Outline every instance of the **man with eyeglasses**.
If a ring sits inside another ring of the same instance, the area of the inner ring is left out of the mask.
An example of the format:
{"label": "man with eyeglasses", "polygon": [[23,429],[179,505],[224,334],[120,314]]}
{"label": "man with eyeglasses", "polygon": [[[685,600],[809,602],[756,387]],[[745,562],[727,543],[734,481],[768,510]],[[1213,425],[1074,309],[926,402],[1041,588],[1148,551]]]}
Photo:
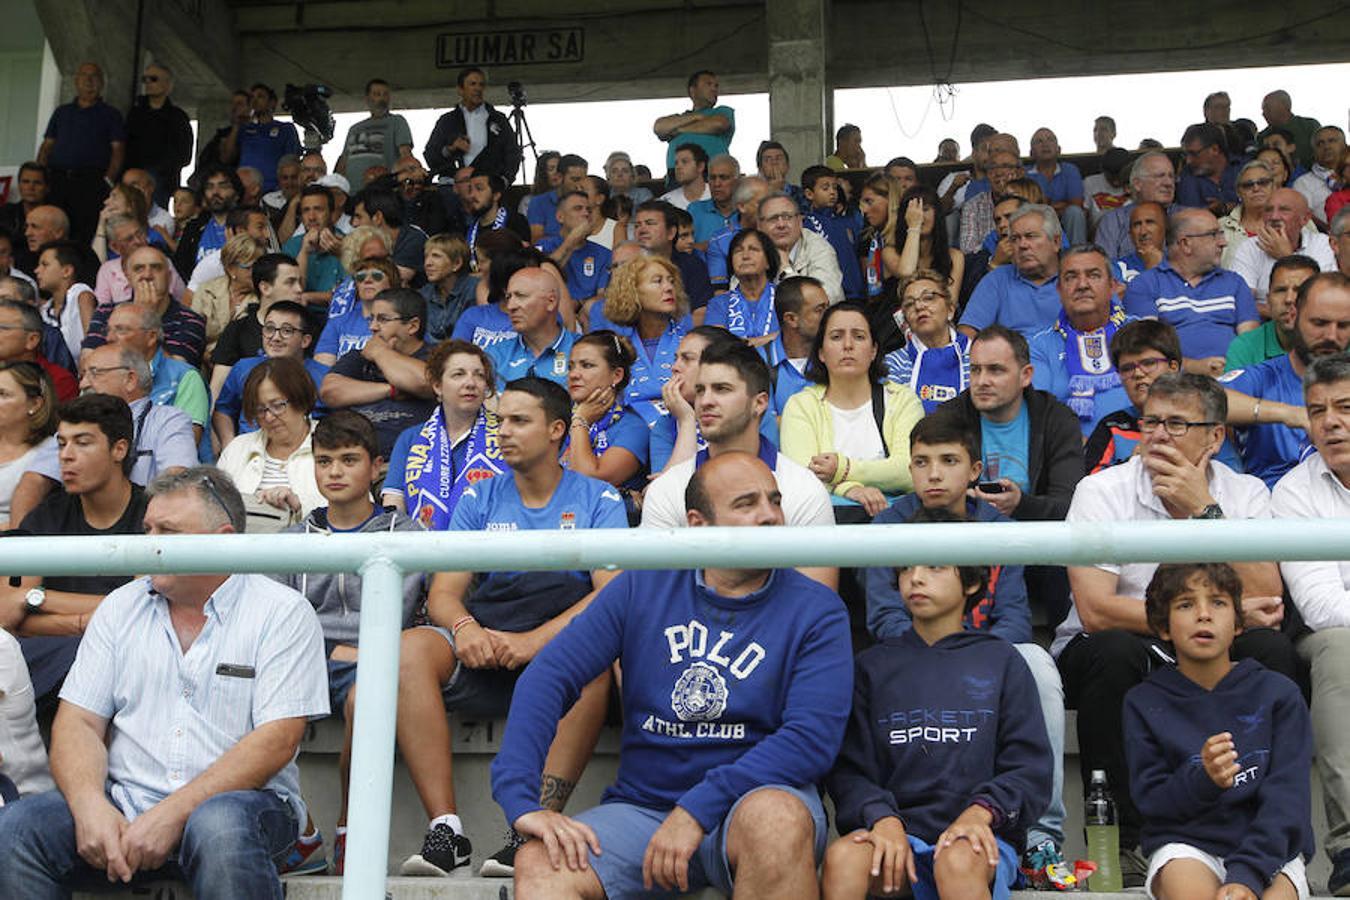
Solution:
{"label": "man with eyeglasses", "polygon": [[1180,208],[1169,217],[1167,257],[1155,267],[1141,273],[1128,284],[1124,296],[1124,308],[1132,316],[1159,318],[1175,327],[1185,359],[1183,370],[1217,377],[1222,374],[1227,348],[1236,335],[1256,329],[1261,322],[1250,289],[1240,276],[1218,265],[1227,242],[1216,216],[1206,209]]}
{"label": "man with eyeglasses", "polygon": [[1141,436],[1138,419],[1150,386],[1157,377],[1167,373],[1181,371],[1182,354],[1175,330],[1168,324],[1155,319],[1142,319],[1129,322],[1117,330],[1109,345],[1110,359],[1120,379],[1128,402],[1102,418],[1087,438],[1084,447],[1085,472],[1092,474],[1125,462],[1133,457]]}
{"label": "man with eyeglasses", "polygon": [[[82,361],[80,388],[83,394],[103,394],[120,398],[128,404],[133,418],[132,461],[129,477],[133,484],[143,487],[160,474],[197,465],[198,455],[193,423],[188,413],[174,406],[151,401],[150,394],[153,381],[150,366],[141,353],[133,348],[109,344],[86,352]],[[11,503],[12,520],[17,522],[62,483],[61,466],[57,447],[43,444],[34,456],[15,489]]]}
{"label": "man with eyeglasses", "polygon": [[1228,424],[1238,428],[1237,443],[1247,472],[1272,485],[1309,453],[1307,412],[1303,405],[1303,377],[1307,368],[1316,359],[1345,353],[1350,344],[1350,279],[1338,272],[1325,272],[1305,280],[1296,291],[1294,324],[1289,352],[1279,357],[1225,374],[1221,380],[1228,393]]}
{"label": "man with eyeglasses", "polygon": [[[1129,461],[1084,478],[1078,483],[1066,520],[1072,523],[1095,523],[1114,529],[1128,529],[1131,522],[1200,519],[1264,519],[1270,516],[1270,494],[1258,478],[1237,473],[1214,458],[1224,440],[1227,400],[1221,387],[1209,376],[1173,372],[1158,376],[1151,384],[1141,412],[1139,448]],[[1144,592],[1157,566],[1153,562],[1068,567],[1074,607],[1058,629],[1050,651],[1058,659],[1068,707],[1078,710],[1077,728],[1085,792],[1091,770],[1105,769],[1118,812],[1122,872],[1126,886],[1141,886],[1148,866],[1137,848],[1141,818],[1131,798],[1122,727],[1124,694],[1154,669],[1171,663],[1166,647],[1152,635],[1145,616]],[[1283,619],[1282,586],[1275,562],[1233,563],[1242,578],[1245,627],[1232,646],[1235,659],[1251,657],[1291,679],[1297,677],[1298,661],[1289,639],[1277,630]]]}
{"label": "man with eyeglasses", "polygon": [[316,392],[329,368],[305,354],[313,339],[305,306],[290,300],[278,300],[269,307],[264,317],[262,354],[241,360],[231,368],[217,394],[212,414],[212,429],[219,446],[223,447],[239,434],[255,430],[258,426],[242,416],[243,391],[248,374],[266,359],[289,357],[302,363],[315,385]]}
{"label": "man with eyeglasses", "polygon": [[1189,126],[1184,133],[1181,144],[1185,157],[1185,164],[1177,188],[1177,204],[1187,207],[1207,209],[1216,216],[1224,215],[1239,202],[1236,190],[1238,167],[1229,164],[1223,132],[1214,125],[1202,123]]}
{"label": "man with eyeglasses", "polygon": [[[988,234],[995,229],[994,212],[995,198],[1004,196],[1007,184],[1023,174],[1018,143],[1014,136],[1006,134],[994,134],[986,140],[987,165],[986,170],[988,189],[972,193],[973,182],[967,186],[965,200],[960,210],[959,245],[963,253],[977,253]],[[1062,232],[1057,221],[1056,234]]]}
{"label": "man with eyeglasses", "polygon": [[153,402],[177,407],[189,415],[193,421],[195,438],[200,439],[209,419],[210,399],[204,380],[197,369],[180,360],[166,356],[161,345],[163,327],[158,314],[152,309],[139,304],[129,303],[114,308],[108,319],[108,344],[130,349],[140,354],[151,370],[153,380],[148,394]]}
{"label": "man with eyeglasses", "polygon": [[263,330],[267,313],[273,304],[283,301],[303,303],[302,274],[297,260],[285,254],[266,254],[254,262],[250,273],[255,295],[260,299],[244,309],[243,313],[229,323],[222,332],[214,350],[211,383],[212,395],[218,394],[232,367],[242,360],[256,357],[264,351],[265,344]]}
{"label": "man with eyeglasses", "polygon": [[[141,533],[147,499],[141,487],[130,480],[135,450],[133,416],[126,402],[119,397],[90,393],[61,406],[58,411],[57,447],[58,476],[64,490],[52,492],[19,520],[18,529],[31,535],[84,535],[111,536]],[[84,575],[80,576],[24,576],[16,587],[0,583],[0,627],[20,637],[39,709],[48,708],[71,665],[88,622],[104,596],[129,580],[129,575]]]}
{"label": "man with eyeglasses", "polygon": [[331,409],[351,409],[366,416],[375,427],[382,458],[387,459],[399,435],[404,429],[427,420],[438,403],[431,387],[427,382],[425,360],[432,347],[424,342],[427,301],[416,291],[406,288],[391,288],[377,294],[371,304],[369,326],[371,336],[362,348],[349,351],[339,358],[320,383],[320,399]]}
{"label": "man with eyeglasses", "polygon": [[152,200],[161,207],[167,207],[173,191],[179,186],[181,170],[192,158],[193,137],[188,115],[169,98],[174,86],[172,71],[162,63],[153,63],[144,69],[141,79],[143,92],[127,115],[126,126],[127,139],[126,162],[127,167],[144,169],[153,174],[156,182]]}
{"label": "man with eyeglasses", "polygon": [[[1061,231],[1060,219],[1052,207],[1040,204],[1025,204],[1009,216],[1009,240],[1013,247],[1013,265],[999,266],[982,279],[974,291],[960,319],[959,330],[971,338],[988,325],[999,324],[1015,330],[1029,340],[1055,322],[1061,310],[1057,284]],[[976,200],[968,200],[965,206],[968,210]],[[991,164],[991,178],[997,177]]]}
{"label": "man with eyeglasses", "polygon": [[836,253],[828,240],[812,231],[803,229],[803,218],[796,201],[786,193],[776,191],[759,201],[758,218],[760,230],[768,234],[778,251],[781,264],[777,280],[798,276],[813,278],[825,289],[831,305],[841,302],[844,298],[841,273]]}
{"label": "man with eyeglasses", "polygon": [[29,362],[41,367],[51,379],[58,399],[64,401],[71,399],[77,395],[78,389],[73,375],[63,367],[48,360],[42,353],[44,334],[43,322],[37,308],[29,304],[11,300],[0,300],[0,362]]}
{"label": "man with eyeglasses", "polygon": [[1256,235],[1242,244],[1233,260],[1233,269],[1247,282],[1258,302],[1264,302],[1270,274],[1276,260],[1295,253],[1307,256],[1316,261],[1322,271],[1333,271],[1338,267],[1328,236],[1305,228],[1312,216],[1307,200],[1300,192],[1291,188],[1279,188],[1272,192],[1264,214],[1262,224]]}
{"label": "man with eyeglasses", "polygon": [[[27,798],[0,818],[0,895],[7,897],[69,897],[74,890],[140,886],[151,880],[184,880],[200,900],[283,896],[276,864],[296,841],[306,817],[295,757],[308,720],[329,714],[322,631],[311,606],[300,593],[263,575],[187,573],[138,578],[109,594],[97,607],[62,690],[53,730],[53,774],[59,789]],[[244,502],[226,474],[208,466],[155,480],[144,508],[144,530],[151,536],[193,534],[215,538],[245,531]]]}
{"label": "man with eyeglasses", "polygon": [[1093,240],[1115,260],[1127,255],[1134,249],[1130,239],[1130,211],[1136,202],[1157,202],[1169,210],[1175,198],[1176,186],[1175,170],[1171,158],[1161,151],[1150,151],[1141,155],[1129,169],[1129,185],[1132,201],[1105,214],[1097,225]]}

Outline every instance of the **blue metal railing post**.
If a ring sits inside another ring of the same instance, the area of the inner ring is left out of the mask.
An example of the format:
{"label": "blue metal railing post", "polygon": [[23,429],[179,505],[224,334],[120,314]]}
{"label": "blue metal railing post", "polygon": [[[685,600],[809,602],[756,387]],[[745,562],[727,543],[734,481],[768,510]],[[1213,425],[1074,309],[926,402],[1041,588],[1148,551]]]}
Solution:
{"label": "blue metal railing post", "polygon": [[376,556],[363,563],[358,665],[358,677],[349,796],[348,836],[342,900],[367,900],[384,897],[392,797],[402,606],[403,571],[385,556]]}

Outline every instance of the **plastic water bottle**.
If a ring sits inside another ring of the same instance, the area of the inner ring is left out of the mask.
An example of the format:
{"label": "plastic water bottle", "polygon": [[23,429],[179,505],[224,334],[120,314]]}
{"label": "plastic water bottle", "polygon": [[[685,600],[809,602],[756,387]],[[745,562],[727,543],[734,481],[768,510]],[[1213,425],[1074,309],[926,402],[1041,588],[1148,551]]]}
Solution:
{"label": "plastic water bottle", "polygon": [[1104,770],[1092,770],[1089,792],[1085,802],[1085,819],[1088,856],[1096,865],[1097,869],[1090,879],[1089,887],[1092,892],[1120,892],[1123,888],[1119,857],[1119,833],[1115,804],[1109,791]]}

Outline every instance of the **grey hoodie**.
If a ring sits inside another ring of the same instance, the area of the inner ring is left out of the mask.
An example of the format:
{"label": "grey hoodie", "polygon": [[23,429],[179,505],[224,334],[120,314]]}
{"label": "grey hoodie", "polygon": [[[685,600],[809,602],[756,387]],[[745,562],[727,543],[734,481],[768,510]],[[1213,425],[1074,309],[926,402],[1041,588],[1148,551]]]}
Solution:
{"label": "grey hoodie", "polygon": [[[340,643],[357,645],[361,602],[362,578],[358,573],[295,573],[270,576],[303,594],[314,607],[322,628],[326,644]],[[416,532],[425,530],[419,522],[393,510],[388,509],[376,514],[359,529],[359,533],[396,532]],[[404,578],[402,627],[408,627],[425,594],[425,574],[420,572],[407,573]],[[312,510],[304,521],[285,529],[288,533],[332,534],[327,518],[327,506]]]}

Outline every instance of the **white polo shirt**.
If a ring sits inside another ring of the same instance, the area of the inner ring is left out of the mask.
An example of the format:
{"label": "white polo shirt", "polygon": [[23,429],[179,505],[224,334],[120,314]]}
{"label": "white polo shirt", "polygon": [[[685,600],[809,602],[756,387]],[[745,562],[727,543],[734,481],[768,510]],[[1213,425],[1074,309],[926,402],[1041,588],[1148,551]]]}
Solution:
{"label": "white polo shirt", "polygon": [[[830,495],[820,480],[808,470],[778,451],[774,473],[781,494],[785,526],[835,525]],[[695,469],[696,459],[689,459],[672,467],[653,481],[648,487],[644,496],[641,527],[674,528],[687,527],[685,492]]]}
{"label": "white polo shirt", "polygon": [[[1118,523],[1120,528],[1128,528],[1131,521],[1159,521],[1172,519],[1161,501],[1153,492],[1151,477],[1139,455],[1127,462],[1083,478],[1076,487],[1066,521]],[[1252,476],[1237,473],[1222,463],[1210,461],[1209,491],[1229,519],[1257,519],[1270,517],[1270,495],[1262,481]],[[1138,599],[1142,605],[1146,588],[1157,567],[1158,563],[1097,564],[1098,569],[1119,576],[1114,594]],[[1063,623],[1058,627],[1051,651],[1056,658],[1067,642],[1084,631],[1075,603]]]}
{"label": "white polo shirt", "polygon": [[[1307,625],[1314,630],[1336,627],[1350,627],[1350,560],[1284,562],[1280,564],[1281,572],[1293,600]],[[1271,505],[1272,515],[1277,518],[1350,518],[1350,492],[1329,468],[1319,453],[1315,452],[1282,477],[1273,490]]]}

